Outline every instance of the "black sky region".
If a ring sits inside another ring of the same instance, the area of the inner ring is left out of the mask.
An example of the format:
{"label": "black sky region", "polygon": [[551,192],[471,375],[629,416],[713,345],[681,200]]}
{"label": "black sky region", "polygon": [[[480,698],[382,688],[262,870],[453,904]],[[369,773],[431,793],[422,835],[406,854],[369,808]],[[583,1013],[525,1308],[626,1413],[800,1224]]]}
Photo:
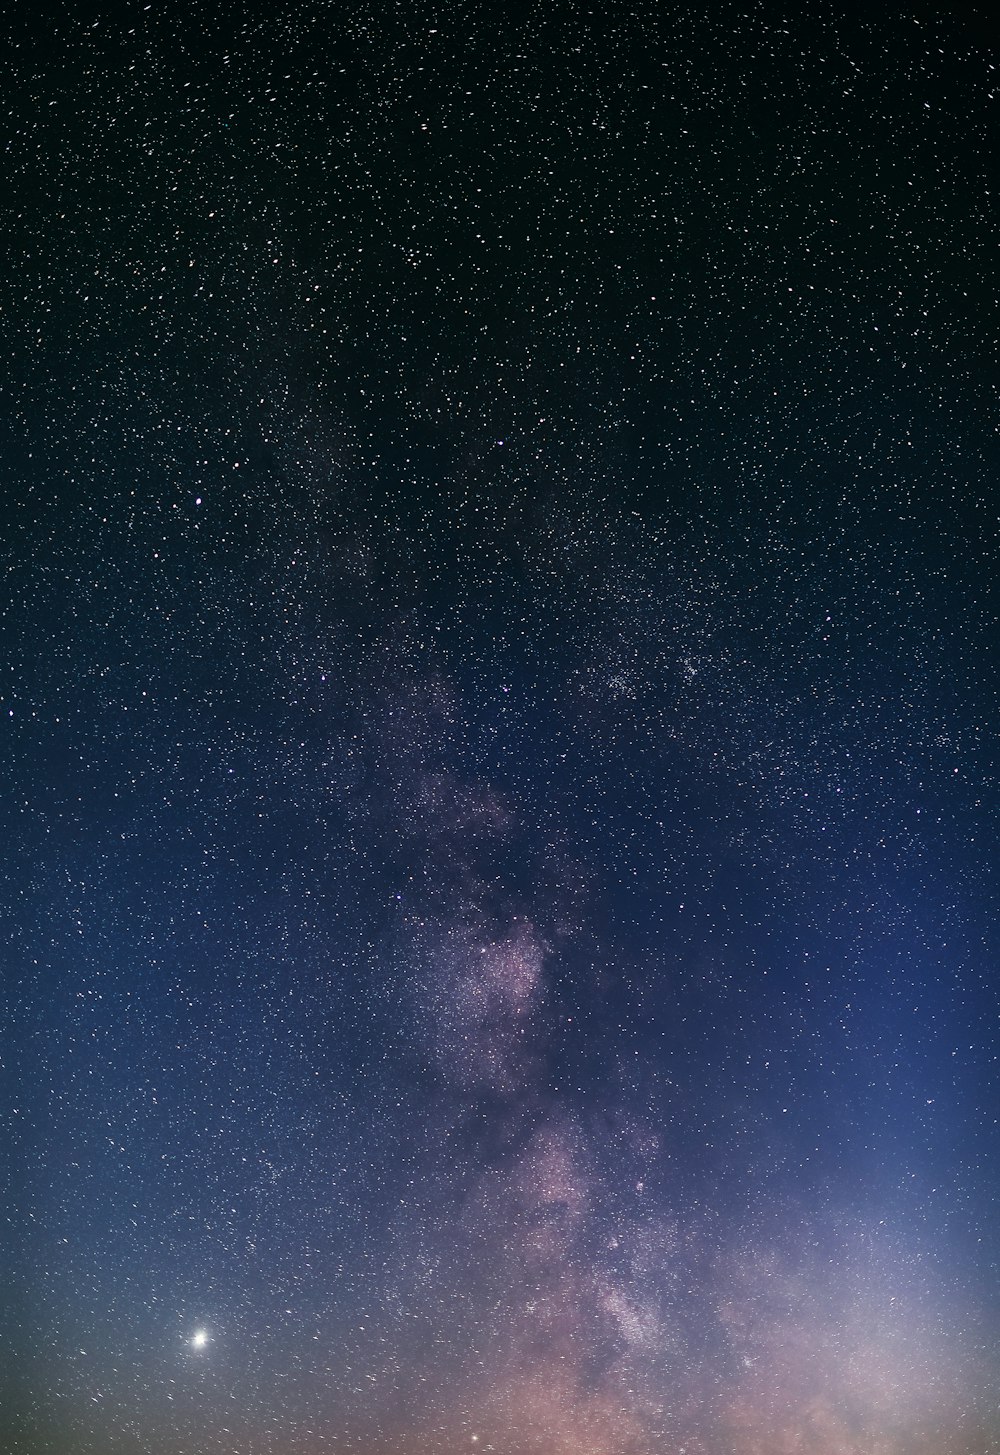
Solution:
{"label": "black sky region", "polygon": [[0,1449],[33,1455],[983,1455],[999,1451],[997,830],[996,49],[985,11],[946,6],[396,3],[50,5],[10,9],[4,39],[0,432],[3,466],[3,957]]}

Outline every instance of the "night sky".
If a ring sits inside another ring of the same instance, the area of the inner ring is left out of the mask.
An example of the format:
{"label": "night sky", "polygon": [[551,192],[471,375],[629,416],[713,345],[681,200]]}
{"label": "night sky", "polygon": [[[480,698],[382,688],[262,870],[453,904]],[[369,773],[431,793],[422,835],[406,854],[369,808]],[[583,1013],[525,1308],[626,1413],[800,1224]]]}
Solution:
{"label": "night sky", "polygon": [[4,22],[1,350],[4,1065],[0,1082],[0,1451],[26,1455],[980,1455],[1000,1451],[1000,1141],[997,832],[998,605],[996,50],[982,11],[830,4],[359,3],[57,5],[40,0]]}

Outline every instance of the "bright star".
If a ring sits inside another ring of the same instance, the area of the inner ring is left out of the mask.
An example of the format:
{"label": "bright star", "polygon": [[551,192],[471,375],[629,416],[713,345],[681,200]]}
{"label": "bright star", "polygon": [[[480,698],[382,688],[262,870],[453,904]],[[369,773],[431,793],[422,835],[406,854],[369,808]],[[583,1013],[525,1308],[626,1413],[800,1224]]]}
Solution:
{"label": "bright star", "polygon": [[199,1329],[195,1331],[190,1340],[192,1348],[197,1349],[202,1349],[208,1344],[208,1332],[204,1329]]}

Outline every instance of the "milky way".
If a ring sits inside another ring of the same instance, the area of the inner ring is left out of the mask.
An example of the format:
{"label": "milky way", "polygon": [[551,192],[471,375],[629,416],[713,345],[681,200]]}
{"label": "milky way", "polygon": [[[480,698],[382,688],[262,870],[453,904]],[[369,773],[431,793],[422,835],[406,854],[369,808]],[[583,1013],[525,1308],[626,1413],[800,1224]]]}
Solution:
{"label": "milky way", "polygon": [[[433,1356],[419,1375],[394,1434],[402,1448],[459,1448],[469,1441],[491,1450],[892,1451],[964,1449],[970,1371],[957,1351],[967,1333],[925,1245],[872,1201],[860,1209],[828,1188],[818,1200],[787,1195],[775,1206],[759,1161],[725,1222],[710,1204],[692,1206],[669,1156],[674,1128],[638,1092],[641,1078],[624,1067],[586,1110],[559,1089],[552,1042],[573,1033],[574,1017],[553,1006],[555,968],[593,938],[580,895],[575,920],[552,923],[550,894],[531,889],[509,900],[488,870],[526,830],[515,808],[480,783],[416,771],[410,783],[396,782],[397,829],[412,847],[406,894],[399,894],[394,946],[400,988],[412,998],[415,1036],[435,1077],[422,1112],[425,1139],[414,1197],[403,1199],[394,1282],[401,1312],[428,1298],[441,1313]],[[430,692],[403,691],[393,701],[391,747],[398,754],[401,719],[411,711],[411,742],[446,740],[439,677]],[[461,722],[461,706],[450,696],[444,717]],[[440,1364],[452,1369],[442,1400]]]}

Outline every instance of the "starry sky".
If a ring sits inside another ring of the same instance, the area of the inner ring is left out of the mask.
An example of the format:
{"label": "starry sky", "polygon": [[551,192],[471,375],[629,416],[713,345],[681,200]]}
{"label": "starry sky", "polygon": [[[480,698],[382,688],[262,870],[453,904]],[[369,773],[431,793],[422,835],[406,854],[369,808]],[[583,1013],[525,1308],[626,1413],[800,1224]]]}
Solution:
{"label": "starry sky", "polygon": [[2,352],[4,1025],[0,1087],[0,1447],[17,1455],[982,1455],[1000,1451],[997,774],[996,49],[982,10],[951,5],[486,3],[482,0],[58,5],[42,0],[5,18]]}

